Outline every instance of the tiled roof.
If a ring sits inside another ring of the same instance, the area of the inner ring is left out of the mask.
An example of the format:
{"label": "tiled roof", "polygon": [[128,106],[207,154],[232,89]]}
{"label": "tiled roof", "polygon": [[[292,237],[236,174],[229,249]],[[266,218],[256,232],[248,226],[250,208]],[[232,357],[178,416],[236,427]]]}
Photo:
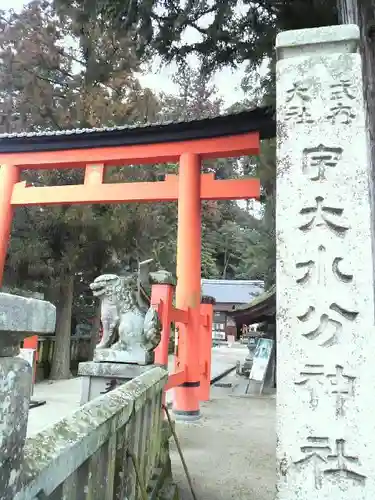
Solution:
{"label": "tiled roof", "polygon": [[264,285],[263,281],[257,280],[224,280],[202,279],[202,295],[206,295],[214,297],[216,299],[216,303],[223,303],[246,304],[250,302],[263,291]]}
{"label": "tiled roof", "polygon": [[265,292],[261,293],[248,304],[243,306],[238,307],[229,314],[236,320],[237,325],[246,324],[248,325],[265,321],[268,321],[276,315],[276,285],[274,285]]}
{"label": "tiled roof", "polygon": [[121,126],[106,128],[76,129],[10,134],[0,134],[0,153],[6,153],[36,151],[49,151],[65,149],[77,149],[108,146],[139,145],[144,144],[199,139],[232,135],[258,131],[262,139],[275,137],[276,127],[274,114],[274,109],[270,107],[263,107],[232,114],[222,115],[212,118],[179,122],[163,122]]}

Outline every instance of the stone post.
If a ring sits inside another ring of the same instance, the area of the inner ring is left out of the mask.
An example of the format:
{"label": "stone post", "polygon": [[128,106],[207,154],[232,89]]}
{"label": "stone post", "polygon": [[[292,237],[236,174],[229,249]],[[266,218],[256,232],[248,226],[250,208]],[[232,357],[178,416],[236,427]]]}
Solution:
{"label": "stone post", "polygon": [[32,370],[30,364],[19,356],[21,340],[31,335],[47,333],[52,333],[55,328],[56,311],[54,306],[48,302],[0,293],[0,491],[2,500],[13,500],[18,489],[21,478],[23,455],[23,449],[26,437],[28,416],[32,379]]}
{"label": "stone post", "polygon": [[216,302],[214,297],[208,296],[202,296],[201,298],[200,311],[201,319],[199,339],[199,346],[200,368],[201,377],[200,381],[199,394],[200,401],[210,401],[212,357],[212,337],[213,315],[213,309]]}
{"label": "stone post", "polygon": [[175,284],[163,284],[158,284],[152,285],[151,294],[151,304],[158,312],[162,326],[161,335],[161,340],[155,351],[155,363],[157,364],[164,365],[168,370],[168,361],[171,325],[171,316],[173,305],[173,299]]}
{"label": "stone post", "polygon": [[369,176],[360,55],[358,51],[359,31],[353,24],[307,30],[284,32],[277,37],[277,135],[278,140],[277,183],[277,333],[278,381],[277,416],[278,500],[367,500],[375,497],[375,368],[374,357],[375,347],[372,244]]}

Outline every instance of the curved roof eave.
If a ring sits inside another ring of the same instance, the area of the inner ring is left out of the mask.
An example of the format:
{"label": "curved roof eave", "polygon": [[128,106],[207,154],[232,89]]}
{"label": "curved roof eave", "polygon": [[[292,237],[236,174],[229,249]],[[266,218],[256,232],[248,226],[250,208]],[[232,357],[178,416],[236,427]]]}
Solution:
{"label": "curved roof eave", "polygon": [[276,131],[275,110],[271,107],[262,107],[246,111],[204,119],[178,122],[147,124],[95,129],[76,129],[0,135],[0,153],[15,153],[52,151],[139,145],[186,141],[238,135],[253,132],[259,132],[260,139],[269,139],[275,137]]}

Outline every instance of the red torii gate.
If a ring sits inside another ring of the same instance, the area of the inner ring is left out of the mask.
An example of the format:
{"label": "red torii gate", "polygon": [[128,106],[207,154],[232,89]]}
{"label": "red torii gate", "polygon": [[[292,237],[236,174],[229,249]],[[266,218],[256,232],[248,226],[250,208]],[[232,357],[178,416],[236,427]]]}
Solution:
{"label": "red torii gate", "polygon": [[[170,322],[176,321],[179,332],[176,359],[176,373],[170,376],[167,388],[175,387],[174,413],[184,418],[197,418],[199,414],[199,401],[209,398],[212,309],[211,304],[201,304],[201,200],[260,199],[260,182],[256,179],[215,180],[214,174],[201,174],[201,164],[204,159],[259,154],[261,136],[265,138],[274,136],[274,125],[266,109],[186,123],[148,126],[139,128],[123,128],[40,134],[6,135],[0,137],[0,284],[1,286],[13,215],[13,207],[36,205],[110,203],[167,201],[178,201],[177,283],[176,308],[172,307],[172,289],[154,287],[152,302],[159,311],[163,325],[163,340],[157,352],[157,362],[167,363],[167,341]],[[108,184],[103,182],[104,168],[111,165],[162,163],[179,161],[179,175],[166,175],[165,181]],[[85,168],[84,185],[30,187],[20,180],[20,172],[25,169]],[[261,134],[258,130],[259,119],[267,130]],[[35,348],[35,338],[25,344]],[[204,360],[199,352],[205,353]]]}

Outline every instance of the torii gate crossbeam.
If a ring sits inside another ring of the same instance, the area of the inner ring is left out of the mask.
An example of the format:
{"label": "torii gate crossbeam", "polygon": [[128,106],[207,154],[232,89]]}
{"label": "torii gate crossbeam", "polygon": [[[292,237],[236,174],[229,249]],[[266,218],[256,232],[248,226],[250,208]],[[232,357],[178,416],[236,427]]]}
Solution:
{"label": "torii gate crossbeam", "polygon": [[[221,125],[226,120],[226,132],[218,136],[208,133],[203,126],[209,126],[210,120],[201,121],[200,138],[194,138],[194,130],[187,133],[185,123],[181,129],[163,127],[163,133],[173,132],[173,141],[163,140],[156,143],[143,143],[129,144],[130,139],[126,139],[126,131],[88,132],[71,133],[65,137],[46,135],[0,137],[0,286],[2,280],[13,215],[13,207],[32,205],[77,204],[170,201],[178,201],[178,233],[176,309],[188,311],[188,320],[180,323],[177,367],[184,367],[184,382],[175,377],[179,384],[175,389],[174,411],[177,415],[195,418],[199,413],[199,356],[200,300],[201,260],[201,200],[214,199],[218,200],[260,198],[260,180],[250,179],[215,180],[213,174],[201,174],[202,160],[210,158],[236,157],[244,155],[255,155],[259,153],[261,134],[251,126],[244,132],[244,119],[242,119],[239,133],[227,117],[220,117]],[[165,181],[109,184],[103,181],[105,166],[115,165],[163,163],[161,162],[179,162],[179,175],[166,175]],[[29,187],[24,182],[20,182],[20,172],[25,169],[52,169],[56,168],[85,168],[84,185]],[[186,138],[190,133],[189,140],[175,140]]]}

